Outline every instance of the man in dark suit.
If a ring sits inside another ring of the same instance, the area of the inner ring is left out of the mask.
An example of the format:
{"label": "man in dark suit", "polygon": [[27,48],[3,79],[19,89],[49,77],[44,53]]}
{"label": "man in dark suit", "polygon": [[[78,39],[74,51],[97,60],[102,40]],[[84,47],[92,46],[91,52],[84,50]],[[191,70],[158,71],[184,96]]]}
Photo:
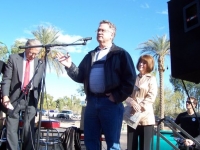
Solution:
{"label": "man in dark suit", "polygon": [[[14,110],[20,108],[22,109],[27,108],[27,114],[25,114],[24,123],[24,138],[22,149],[25,150],[33,150],[35,140],[34,135],[34,129],[36,110],[41,89],[41,83],[44,70],[44,63],[40,66],[35,76],[34,77],[35,70],[40,62],[37,57],[41,49],[42,48],[35,47],[33,48],[26,48],[24,53],[10,55],[10,56],[6,65],[5,70],[2,81],[2,94],[3,98],[2,102],[4,106],[9,110]],[[6,119],[7,133],[7,150],[17,150],[19,146],[18,145],[18,137],[17,132],[18,134],[19,115],[19,111],[13,111],[15,115],[7,115]],[[26,43],[26,47],[30,46],[41,45],[40,41],[33,39],[29,39]],[[25,86],[23,85],[27,83],[27,78],[29,78],[29,82],[31,80],[34,75],[32,83],[30,87],[29,92],[22,93],[24,90]],[[21,100],[17,99],[22,96],[20,95],[24,95],[23,99]],[[27,102],[29,102],[27,107],[25,107]],[[26,103],[21,103],[22,100]]]}
{"label": "man in dark suit", "polygon": [[3,73],[5,67],[5,63],[4,62],[0,60],[0,74]]}
{"label": "man in dark suit", "polygon": [[[4,62],[0,60],[0,75],[3,74],[5,67],[5,63]],[[1,113],[1,111],[5,111],[5,108],[3,107],[1,101],[2,103],[2,99],[1,95],[2,97],[1,93],[2,95],[1,90],[1,84],[0,86],[0,115]],[[1,118],[1,115],[0,116]]]}

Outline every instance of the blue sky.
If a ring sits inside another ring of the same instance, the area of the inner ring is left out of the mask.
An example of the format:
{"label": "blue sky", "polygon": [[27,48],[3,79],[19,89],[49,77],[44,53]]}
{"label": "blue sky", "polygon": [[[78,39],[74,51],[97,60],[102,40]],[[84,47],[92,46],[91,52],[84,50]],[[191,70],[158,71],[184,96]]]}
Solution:
{"label": "blue sky", "polygon": [[[9,47],[18,39],[33,38],[31,31],[36,30],[39,25],[51,25],[61,31],[59,40],[65,43],[70,43],[82,37],[92,37],[92,40],[88,42],[86,46],[75,46],[67,47],[74,63],[78,65],[86,53],[90,50],[94,49],[98,44],[96,40],[96,30],[100,21],[103,20],[108,20],[114,23],[117,28],[116,36],[114,40],[115,44],[122,47],[128,51],[132,57],[134,63],[136,64],[141,52],[135,49],[143,42],[156,36],[161,36],[165,34],[169,37],[168,13],[167,4],[168,0],[103,0],[99,1],[95,0],[56,0],[58,1],[50,0],[41,0],[27,1],[23,0],[15,1],[11,0],[1,1],[0,10],[0,41],[4,43]],[[76,89],[80,86],[70,79],[65,72],[62,76],[58,77],[56,76],[55,72],[48,72],[46,78],[46,88],[48,93],[56,98],[66,96],[77,95]],[[169,77],[171,70],[169,55],[165,62],[165,67],[168,66],[168,70],[164,72],[165,80],[165,86],[170,87]]]}

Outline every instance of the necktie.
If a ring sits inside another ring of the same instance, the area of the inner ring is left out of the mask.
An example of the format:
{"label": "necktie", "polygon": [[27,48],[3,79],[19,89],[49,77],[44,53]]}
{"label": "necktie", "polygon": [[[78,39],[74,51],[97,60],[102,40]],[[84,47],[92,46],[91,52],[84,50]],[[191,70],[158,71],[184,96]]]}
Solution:
{"label": "necktie", "polygon": [[30,78],[29,80],[30,76],[30,61],[28,60],[26,60],[26,64],[24,76],[23,89],[24,90],[29,82]]}

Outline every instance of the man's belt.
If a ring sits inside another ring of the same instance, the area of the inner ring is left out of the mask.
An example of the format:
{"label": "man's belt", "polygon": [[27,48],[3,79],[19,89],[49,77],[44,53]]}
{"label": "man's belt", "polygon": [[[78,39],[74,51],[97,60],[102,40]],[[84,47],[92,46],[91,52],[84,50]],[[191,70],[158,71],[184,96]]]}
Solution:
{"label": "man's belt", "polygon": [[110,97],[105,94],[107,93],[93,93],[91,91],[89,95],[97,97]]}

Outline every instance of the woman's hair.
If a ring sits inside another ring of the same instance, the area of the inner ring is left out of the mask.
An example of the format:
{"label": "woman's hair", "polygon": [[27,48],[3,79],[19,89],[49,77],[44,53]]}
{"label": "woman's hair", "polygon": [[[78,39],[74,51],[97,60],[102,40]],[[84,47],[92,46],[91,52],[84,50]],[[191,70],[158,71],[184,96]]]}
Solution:
{"label": "woman's hair", "polygon": [[148,73],[150,73],[154,68],[154,58],[150,55],[144,55],[140,56],[140,57],[137,63],[137,70],[139,70],[139,63],[143,61],[145,62],[147,66],[146,71]]}

